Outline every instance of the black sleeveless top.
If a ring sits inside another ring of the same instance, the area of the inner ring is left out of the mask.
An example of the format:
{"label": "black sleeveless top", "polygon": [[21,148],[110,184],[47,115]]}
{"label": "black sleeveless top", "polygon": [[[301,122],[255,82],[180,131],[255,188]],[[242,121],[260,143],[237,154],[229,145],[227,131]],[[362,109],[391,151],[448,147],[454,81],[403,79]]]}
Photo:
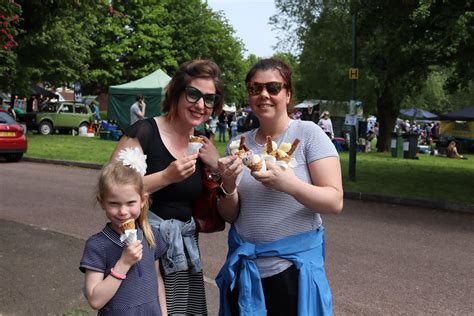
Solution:
{"label": "black sleeveless top", "polygon": [[[164,220],[171,219],[175,219],[186,222],[192,217],[192,202],[200,196],[202,189],[202,162],[198,159],[195,173],[183,181],[177,183],[173,183],[151,194],[151,203],[150,210]],[[157,124],[153,118],[137,121],[125,131],[125,135],[131,138],[137,138],[146,156],[147,168],[146,176],[166,169],[175,159],[165,146],[161,138]]]}

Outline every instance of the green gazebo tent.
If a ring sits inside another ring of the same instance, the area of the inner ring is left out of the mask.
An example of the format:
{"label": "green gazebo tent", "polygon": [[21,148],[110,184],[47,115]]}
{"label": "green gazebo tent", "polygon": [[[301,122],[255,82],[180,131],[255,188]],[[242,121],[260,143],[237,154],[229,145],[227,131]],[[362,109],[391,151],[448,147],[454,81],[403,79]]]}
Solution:
{"label": "green gazebo tent", "polygon": [[151,117],[159,115],[161,111],[160,106],[165,94],[165,88],[171,78],[164,72],[160,68],[154,72],[140,79],[120,85],[110,86],[108,92],[109,94],[108,99],[107,114],[109,119],[117,121],[120,128],[124,129],[130,125],[130,107],[135,101],[136,96],[139,95],[143,96],[146,104],[146,117]]}

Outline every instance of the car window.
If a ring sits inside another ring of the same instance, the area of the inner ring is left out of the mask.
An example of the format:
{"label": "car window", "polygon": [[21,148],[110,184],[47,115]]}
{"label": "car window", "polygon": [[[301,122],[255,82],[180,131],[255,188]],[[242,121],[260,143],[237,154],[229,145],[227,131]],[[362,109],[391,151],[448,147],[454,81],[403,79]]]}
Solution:
{"label": "car window", "polygon": [[75,112],[77,113],[84,114],[88,114],[88,112],[85,106],[81,104],[76,104],[75,107]]}
{"label": "car window", "polygon": [[61,107],[61,112],[63,112],[67,113],[71,112],[71,110],[68,104],[63,104],[62,109]]}
{"label": "car window", "polygon": [[47,112],[49,113],[56,112],[57,108],[56,104],[50,103],[45,104],[43,107],[42,107],[40,111],[43,112]]}
{"label": "car window", "polygon": [[4,112],[0,112],[0,124],[15,124],[16,122],[9,114]]}

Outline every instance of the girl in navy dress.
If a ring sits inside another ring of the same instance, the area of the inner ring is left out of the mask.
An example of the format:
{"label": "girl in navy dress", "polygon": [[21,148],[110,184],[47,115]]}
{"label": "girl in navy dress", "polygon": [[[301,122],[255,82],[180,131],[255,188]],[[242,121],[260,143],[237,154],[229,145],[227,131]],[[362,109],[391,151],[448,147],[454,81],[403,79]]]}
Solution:
{"label": "girl in navy dress", "polygon": [[[90,237],[86,242],[83,256],[80,263],[80,270],[85,273],[85,294],[91,307],[99,311],[98,315],[167,315],[165,294],[162,278],[159,268],[159,259],[166,250],[167,246],[157,229],[152,228],[148,221],[148,195],[142,177],[146,170],[145,156],[136,149],[127,148],[119,154],[118,160],[110,162],[104,166],[100,174],[97,192],[97,200],[106,213],[106,217],[110,220],[100,232]],[[133,236],[128,236],[122,232],[120,226],[131,220],[136,223],[136,230],[129,230],[125,232]]]}

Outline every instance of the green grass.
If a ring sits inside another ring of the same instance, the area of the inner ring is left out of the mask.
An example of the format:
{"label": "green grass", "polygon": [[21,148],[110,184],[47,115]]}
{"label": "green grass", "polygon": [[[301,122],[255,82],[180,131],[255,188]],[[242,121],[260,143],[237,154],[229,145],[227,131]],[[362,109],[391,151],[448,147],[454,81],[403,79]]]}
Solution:
{"label": "green grass", "polygon": [[349,191],[371,193],[397,197],[407,197],[425,199],[437,201],[449,201],[474,206],[474,155],[467,155],[468,160],[449,159],[445,157],[420,154],[418,160],[394,158],[389,154],[383,153],[358,153],[356,161],[356,182],[348,181],[348,153],[342,153],[341,160],[344,183],[344,190]]}
{"label": "green grass", "polygon": [[109,140],[104,140],[97,137],[92,138],[79,136],[63,135],[50,135],[46,136],[37,134],[28,133],[28,150],[26,154],[27,157],[32,157],[48,159],[93,163],[104,164],[109,160],[112,152],[117,144],[117,141]]}
{"label": "green grass", "polygon": [[[394,158],[389,154],[381,153],[358,153],[356,160],[356,182],[348,181],[348,153],[341,153],[341,160],[344,189],[346,191],[386,195],[396,197],[404,197],[426,199],[437,201],[447,201],[474,206],[474,155],[466,155],[469,160],[457,160],[420,154],[418,160]],[[95,163],[103,164],[107,162],[117,142],[115,141],[67,135],[54,135],[46,136],[35,134],[28,134],[29,148],[26,156],[49,159]],[[226,143],[215,142],[219,152],[223,155]]]}

